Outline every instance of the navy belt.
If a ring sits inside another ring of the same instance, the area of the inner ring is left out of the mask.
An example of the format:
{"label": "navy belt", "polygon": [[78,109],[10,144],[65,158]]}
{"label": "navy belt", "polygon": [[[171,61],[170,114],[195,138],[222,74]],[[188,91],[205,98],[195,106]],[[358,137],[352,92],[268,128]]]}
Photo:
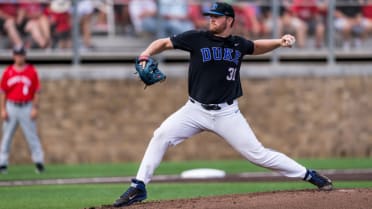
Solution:
{"label": "navy belt", "polygon": [[[221,110],[222,107],[218,104],[206,104],[200,103],[191,98],[189,100],[193,103],[200,104],[202,108],[203,107],[206,110]],[[225,104],[229,105],[233,104],[233,101],[227,101],[226,103],[222,103],[220,104]]]}

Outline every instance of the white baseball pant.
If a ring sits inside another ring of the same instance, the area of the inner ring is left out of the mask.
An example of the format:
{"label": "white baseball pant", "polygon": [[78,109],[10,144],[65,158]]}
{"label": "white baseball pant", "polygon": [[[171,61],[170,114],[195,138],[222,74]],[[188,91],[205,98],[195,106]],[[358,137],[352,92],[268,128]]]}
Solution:
{"label": "white baseball pant", "polygon": [[225,103],[219,105],[223,108],[219,110],[205,110],[196,100],[194,103],[189,100],[185,105],[176,112],[169,116],[154,133],[145,153],[136,177],[136,179],[143,181],[146,184],[150,182],[154,172],[160,163],[166,151],[169,146],[174,146],[182,142],[186,139],[194,135],[203,131],[210,131],[215,133],[225,139],[229,144],[249,161],[255,164],[280,173],[285,176],[296,178],[304,178],[306,172],[306,168],[287,156],[283,154],[273,150],[265,148],[258,140],[246,120],[241,113],[236,100],[230,105]]}

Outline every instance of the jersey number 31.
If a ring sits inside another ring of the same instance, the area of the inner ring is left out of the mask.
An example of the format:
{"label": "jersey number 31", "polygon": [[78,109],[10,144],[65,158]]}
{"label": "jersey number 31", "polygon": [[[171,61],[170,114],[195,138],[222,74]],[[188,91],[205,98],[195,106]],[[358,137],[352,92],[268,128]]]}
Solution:
{"label": "jersey number 31", "polygon": [[236,75],[237,68],[236,70],[236,68],[232,68],[232,67],[228,69],[229,76],[228,74],[226,77],[226,79],[230,81],[235,81]]}

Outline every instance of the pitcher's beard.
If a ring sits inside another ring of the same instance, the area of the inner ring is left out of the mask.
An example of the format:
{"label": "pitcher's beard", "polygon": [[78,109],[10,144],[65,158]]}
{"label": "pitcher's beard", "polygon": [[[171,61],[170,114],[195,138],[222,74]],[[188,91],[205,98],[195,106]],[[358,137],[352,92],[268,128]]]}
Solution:
{"label": "pitcher's beard", "polygon": [[220,25],[218,26],[214,24],[210,24],[209,28],[210,32],[212,32],[214,34],[219,34],[223,33],[226,28],[226,24]]}

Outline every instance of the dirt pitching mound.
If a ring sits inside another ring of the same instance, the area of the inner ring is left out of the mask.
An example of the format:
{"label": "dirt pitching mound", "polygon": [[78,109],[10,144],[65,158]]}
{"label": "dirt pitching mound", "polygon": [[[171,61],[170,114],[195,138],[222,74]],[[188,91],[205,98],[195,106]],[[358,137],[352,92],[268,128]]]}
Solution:
{"label": "dirt pitching mound", "polygon": [[[160,201],[149,201],[135,204],[124,208],[137,209],[246,209],[300,209],[372,209],[372,189],[338,189],[328,192],[313,190],[287,191],[283,191],[260,193],[254,193],[234,195],[230,195],[209,197],[187,199]],[[88,209],[114,209],[114,207],[104,205],[100,207],[92,207]]]}

